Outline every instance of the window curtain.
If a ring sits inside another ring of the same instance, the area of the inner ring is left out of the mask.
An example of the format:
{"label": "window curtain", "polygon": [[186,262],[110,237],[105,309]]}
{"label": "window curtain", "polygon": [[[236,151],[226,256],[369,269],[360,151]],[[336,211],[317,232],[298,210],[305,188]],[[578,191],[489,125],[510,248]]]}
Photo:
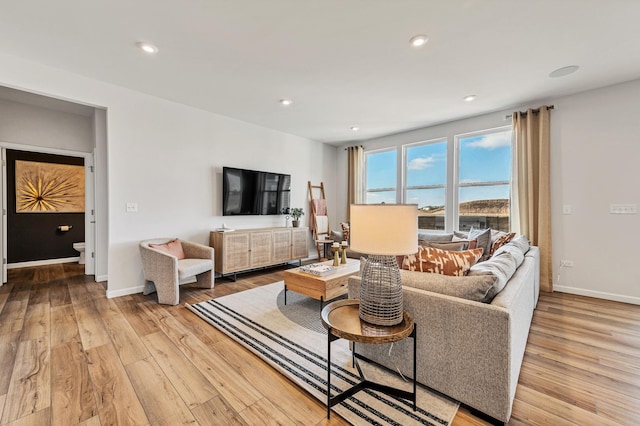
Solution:
{"label": "window curtain", "polygon": [[350,206],[353,204],[363,204],[364,184],[364,150],[362,146],[352,146],[346,148],[347,152],[348,168],[347,210],[347,221],[350,221]]}
{"label": "window curtain", "polygon": [[513,231],[526,235],[534,246],[538,246],[541,252],[540,275],[540,286],[542,291],[553,292],[550,192],[550,114],[549,110],[554,107],[543,106],[536,110],[530,109],[525,112],[514,112],[512,116],[515,154],[514,174],[515,178],[512,195],[513,203],[515,210],[513,216]]}

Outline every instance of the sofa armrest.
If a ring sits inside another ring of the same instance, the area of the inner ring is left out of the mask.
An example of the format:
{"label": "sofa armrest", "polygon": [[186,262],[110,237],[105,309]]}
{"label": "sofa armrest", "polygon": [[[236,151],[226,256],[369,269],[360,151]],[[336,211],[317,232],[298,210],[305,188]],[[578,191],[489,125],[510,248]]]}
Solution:
{"label": "sofa armrest", "polygon": [[204,245],[188,241],[181,240],[182,247],[185,254],[185,258],[198,259],[209,259],[214,260],[214,248]]}
{"label": "sofa armrest", "polygon": [[143,244],[140,244],[140,251],[142,262],[144,278],[145,280],[154,282],[174,279],[177,283],[178,277],[178,261],[177,257],[163,251],[149,247]]}
{"label": "sofa armrest", "polygon": [[[496,418],[507,419],[511,411],[510,398],[511,348],[510,312],[506,308],[403,286],[404,309],[413,316],[417,330],[418,364],[417,381]],[[359,345],[356,351],[393,370],[398,368],[406,375],[411,376],[412,348],[411,338],[395,343],[389,357],[389,345]],[[359,277],[349,277],[349,298],[358,298],[361,281]]]}

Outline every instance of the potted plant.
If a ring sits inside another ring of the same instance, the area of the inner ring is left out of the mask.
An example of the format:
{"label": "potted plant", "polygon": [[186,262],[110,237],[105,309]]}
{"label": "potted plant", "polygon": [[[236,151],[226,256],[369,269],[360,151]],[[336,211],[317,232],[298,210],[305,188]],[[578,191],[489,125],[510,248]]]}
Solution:
{"label": "potted plant", "polygon": [[302,215],[304,215],[304,211],[303,208],[292,208],[290,211],[290,215],[293,217],[292,224],[293,227],[299,227],[299,220]]}

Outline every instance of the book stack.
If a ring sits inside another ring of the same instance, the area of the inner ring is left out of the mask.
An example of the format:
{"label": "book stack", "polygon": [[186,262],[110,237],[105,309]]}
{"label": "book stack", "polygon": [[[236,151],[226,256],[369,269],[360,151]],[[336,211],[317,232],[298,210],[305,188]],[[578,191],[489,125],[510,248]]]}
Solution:
{"label": "book stack", "polygon": [[322,276],[330,274],[336,272],[337,268],[332,266],[320,264],[310,264],[299,268],[303,272],[318,276]]}

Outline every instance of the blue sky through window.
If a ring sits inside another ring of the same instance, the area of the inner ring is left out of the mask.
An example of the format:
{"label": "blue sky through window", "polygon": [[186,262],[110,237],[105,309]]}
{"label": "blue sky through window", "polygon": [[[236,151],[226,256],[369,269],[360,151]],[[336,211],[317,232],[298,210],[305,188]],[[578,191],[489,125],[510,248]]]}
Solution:
{"label": "blue sky through window", "polygon": [[[511,130],[459,139],[459,158],[459,184],[473,183],[510,182],[511,173]],[[488,199],[510,199],[509,185],[498,185],[494,186],[465,187],[460,189],[459,202]]]}
{"label": "blue sky through window", "polygon": [[510,181],[511,159],[511,131],[503,132],[460,139],[460,183],[465,183],[501,181]]}
{"label": "blue sky through window", "polygon": [[[511,168],[511,129],[504,131],[473,136],[459,139],[459,184],[472,183],[510,182]],[[447,145],[445,141],[407,147],[406,182],[407,187],[420,186],[447,185]],[[396,150],[367,154],[367,189],[386,188],[396,188],[397,172],[396,167],[397,154]],[[487,199],[509,198],[509,185],[466,187],[460,189],[460,202]],[[405,202],[418,204],[419,207],[430,206],[442,206],[445,202],[445,188],[434,189],[413,189],[407,191]],[[378,203],[382,201],[395,204],[395,191],[367,193],[367,203]]]}
{"label": "blue sky through window", "polygon": [[417,186],[442,185],[446,185],[446,162],[447,150],[446,141],[410,147],[407,148],[407,187]]}
{"label": "blue sky through window", "polygon": [[367,156],[367,175],[366,180],[367,190],[386,188],[396,188],[397,174],[397,154],[396,150],[391,150],[369,154]]}

